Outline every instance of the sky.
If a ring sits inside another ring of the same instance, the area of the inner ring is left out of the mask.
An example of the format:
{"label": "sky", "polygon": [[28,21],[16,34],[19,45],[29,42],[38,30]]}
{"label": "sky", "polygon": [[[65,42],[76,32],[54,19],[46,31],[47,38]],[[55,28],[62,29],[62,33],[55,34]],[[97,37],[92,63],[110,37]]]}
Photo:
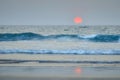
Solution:
{"label": "sky", "polygon": [[83,20],[84,21],[80,24],[79,25],[120,25],[120,0],[0,0],[0,25],[78,25],[74,23],[73,19],[78,16],[82,18]]}

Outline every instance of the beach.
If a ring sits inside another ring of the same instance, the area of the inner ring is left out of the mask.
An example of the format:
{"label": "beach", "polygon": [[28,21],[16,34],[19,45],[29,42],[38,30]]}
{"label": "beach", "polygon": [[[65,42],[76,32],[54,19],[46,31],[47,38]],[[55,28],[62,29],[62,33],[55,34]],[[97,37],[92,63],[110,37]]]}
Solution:
{"label": "beach", "polygon": [[[0,64],[1,62],[0,66],[82,66],[86,67],[86,66],[90,67],[93,66],[91,67],[99,66],[97,67],[101,66],[105,66],[103,67],[110,66],[115,66],[119,67],[120,65],[120,56],[118,55],[58,55],[60,54],[53,55],[47,54],[49,55],[45,54],[38,54],[34,55],[26,54],[0,54],[0,61],[1,59]],[[19,61],[15,63],[14,63],[15,61]],[[117,63],[114,63],[115,62]],[[111,63],[113,64],[110,64]],[[32,65],[33,64],[35,65]]]}
{"label": "beach", "polygon": [[[96,67],[87,66],[83,66],[85,67],[79,65],[75,66],[77,65],[72,66],[65,64],[61,66],[57,65],[58,66],[34,66],[35,65],[33,64],[30,65],[34,65],[32,66],[13,66],[15,65],[11,66],[0,66],[0,79],[3,80],[31,80],[59,80],[63,79],[64,80],[119,80],[120,78],[119,73],[120,75],[120,67],[112,66],[101,66],[97,65]],[[66,65],[68,66],[63,66]]]}
{"label": "beach", "polygon": [[[0,65],[0,79],[3,80],[34,80],[62,80],[60,79],[67,80],[119,80],[120,78],[119,73],[120,75],[120,63],[115,63],[115,61],[120,61],[120,56],[116,55],[63,55],[55,54],[57,55],[41,54],[32,55],[28,54],[19,54],[15,53],[17,54],[0,54],[0,60],[1,58]],[[93,62],[91,61],[97,61],[97,63]],[[26,62],[21,62],[24,60]],[[19,62],[16,62],[17,61]],[[68,62],[65,62],[66,61]],[[85,62],[86,61],[88,62]]]}
{"label": "beach", "polygon": [[8,25],[10,26],[5,25],[1,25],[0,28],[0,80],[120,80],[120,30],[119,26],[88,26],[66,25],[53,25],[49,26],[45,25],[41,26],[27,25]]}

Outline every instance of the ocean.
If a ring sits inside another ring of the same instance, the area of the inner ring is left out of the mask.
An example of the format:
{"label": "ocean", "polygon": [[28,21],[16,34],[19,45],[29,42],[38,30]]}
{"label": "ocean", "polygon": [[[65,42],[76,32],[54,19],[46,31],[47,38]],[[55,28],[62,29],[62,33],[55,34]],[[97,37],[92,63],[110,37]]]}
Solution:
{"label": "ocean", "polygon": [[0,28],[0,80],[34,80],[67,80],[120,80],[120,30],[120,26],[94,26],[66,25],[1,25]]}
{"label": "ocean", "polygon": [[56,25],[50,26],[46,25],[40,26],[26,25],[12,25],[14,26],[1,25],[0,28],[0,54],[16,54],[14,53],[21,54],[60,54],[64,54],[71,55],[69,54],[80,55],[92,55],[90,54],[99,55],[120,55],[120,26],[85,26],[67,25]]}

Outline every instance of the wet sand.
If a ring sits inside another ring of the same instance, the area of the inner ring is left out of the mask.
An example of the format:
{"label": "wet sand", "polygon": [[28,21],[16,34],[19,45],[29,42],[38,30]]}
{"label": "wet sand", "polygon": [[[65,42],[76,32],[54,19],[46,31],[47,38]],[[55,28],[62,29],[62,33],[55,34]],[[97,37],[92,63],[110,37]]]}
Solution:
{"label": "wet sand", "polygon": [[46,63],[42,63],[34,62],[34,60],[49,60],[47,61],[53,60],[57,61],[61,60],[66,61],[95,61],[93,60],[100,61],[120,61],[120,56],[118,55],[46,55],[48,54],[42,55],[37,55],[19,54],[0,54],[0,59],[17,60],[33,60],[32,62],[14,63],[5,63],[5,62],[0,64],[0,80],[120,80],[120,64],[116,63],[114,64],[98,63],[100,64],[92,63]]}
{"label": "wet sand", "polygon": [[49,66],[45,67],[47,66],[42,67],[38,66],[25,66],[17,67],[19,66],[15,67],[15,66],[10,67],[4,66],[5,67],[0,67],[0,80],[119,80],[120,78],[120,67],[87,67],[73,66],[75,67],[71,66]]}
{"label": "wet sand", "polygon": [[[80,62],[81,61],[86,61],[111,62],[120,61],[120,56],[118,55],[46,55],[41,54],[43,55],[34,54],[36,55],[22,54],[15,53],[13,54],[0,54],[0,80],[120,80],[120,63],[94,63],[75,63],[76,61]],[[83,26],[65,26],[67,25],[61,26],[57,26],[57,28],[55,24],[55,26],[29,26],[1,26],[0,29],[0,33],[19,33],[30,32],[39,34],[43,35],[47,35],[66,34],[73,34],[84,35],[103,34],[120,34],[120,26],[89,26],[91,27]],[[110,49],[115,49],[119,50],[120,48],[120,44],[118,43],[100,43],[84,42],[80,42],[68,41],[66,42],[62,41],[58,43],[59,42],[53,41],[18,41],[12,42],[8,41],[10,42],[0,42],[1,47],[0,48],[1,50],[6,49],[33,49],[37,50],[42,49],[56,49],[60,50],[67,49],[85,49],[89,50],[96,49],[96,50],[103,49],[107,50]],[[26,62],[14,63],[14,59],[15,60],[33,60],[29,62]],[[57,63],[53,61],[66,61],[66,63]],[[42,61],[45,63],[35,62],[37,61]],[[52,61],[48,63],[43,61]],[[13,61],[5,61],[7,60],[13,60]]]}
{"label": "wet sand", "polygon": [[[109,65],[107,66],[120,66],[120,56],[118,55],[73,55],[71,54],[72,55],[67,55],[63,54],[65,55],[55,54],[57,55],[53,54],[55,55],[45,54],[34,54],[36,55],[32,54],[34,55],[28,54],[19,54],[15,53],[17,54],[13,53],[15,54],[0,54],[0,66],[79,66],[77,65],[82,66],[101,66],[99,65],[104,66],[105,64],[105,66]],[[16,61],[16,63],[12,63],[15,61],[13,60],[19,61],[20,59],[21,63],[18,64]],[[95,61],[100,62],[96,64],[95,62],[97,62]],[[25,62],[21,62],[23,61],[25,60]],[[118,63],[113,63],[116,62]],[[111,63],[112,61],[112,65]],[[64,64],[65,63],[67,64]],[[35,65],[32,65],[33,64]]]}

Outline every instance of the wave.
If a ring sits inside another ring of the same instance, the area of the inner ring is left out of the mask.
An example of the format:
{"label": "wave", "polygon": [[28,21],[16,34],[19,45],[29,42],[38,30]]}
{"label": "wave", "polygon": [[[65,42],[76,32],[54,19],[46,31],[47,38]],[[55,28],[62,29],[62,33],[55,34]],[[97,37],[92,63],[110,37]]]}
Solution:
{"label": "wave", "polygon": [[45,63],[87,63],[98,64],[102,64],[100,63],[105,64],[116,64],[114,63],[120,64],[120,61],[73,61],[69,60],[65,61],[66,60],[15,60],[11,59],[13,60],[9,59],[0,59],[0,64],[6,64],[19,63],[32,62]]}
{"label": "wave", "polygon": [[4,50],[0,50],[0,54],[17,54],[15,53],[24,54],[68,54],[81,55],[120,55],[120,50],[33,50],[27,49],[29,50],[17,49],[8,49]]}
{"label": "wave", "polygon": [[29,32],[25,33],[8,33],[0,34],[0,41],[12,41],[27,40],[42,40],[57,39],[67,40],[70,39],[79,40],[83,40],[95,42],[119,42],[120,40],[120,34],[114,35],[104,35],[100,34],[90,35],[75,35],[77,34],[73,35],[75,34],[69,35],[71,34],[65,34],[51,35],[45,36],[40,34],[30,33],[32,32]]}

